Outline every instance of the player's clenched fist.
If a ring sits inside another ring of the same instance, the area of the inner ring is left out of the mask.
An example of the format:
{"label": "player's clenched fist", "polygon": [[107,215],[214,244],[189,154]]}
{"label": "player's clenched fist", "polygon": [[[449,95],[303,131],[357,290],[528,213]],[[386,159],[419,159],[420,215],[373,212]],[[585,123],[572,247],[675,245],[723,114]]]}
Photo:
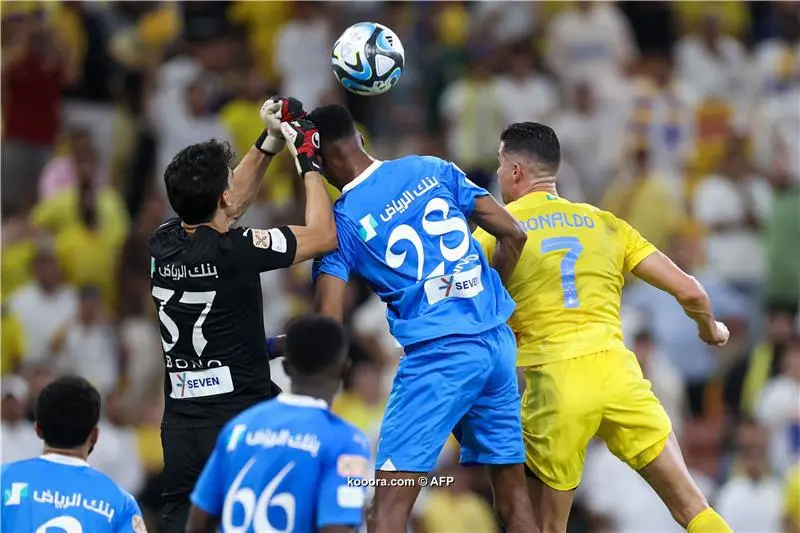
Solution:
{"label": "player's clenched fist", "polygon": [[307,172],[320,172],[321,168],[318,155],[318,151],[320,146],[318,129],[309,121],[303,120],[289,122],[283,122],[280,126],[283,135],[288,142],[289,149],[295,158],[296,166],[300,175],[304,177]]}
{"label": "player's clenched fist", "polygon": [[730,333],[726,325],[719,321],[715,321],[713,327],[709,330],[701,329],[700,334],[700,338],[707,344],[714,346],[724,346],[728,341]]}
{"label": "player's clenched fist", "polygon": [[285,122],[303,119],[307,115],[300,101],[292,97],[273,96],[262,105],[260,112],[260,117],[266,128],[259,139],[256,143],[256,147],[267,154],[274,155],[281,151],[285,145],[285,139],[281,131],[280,126],[281,122]]}

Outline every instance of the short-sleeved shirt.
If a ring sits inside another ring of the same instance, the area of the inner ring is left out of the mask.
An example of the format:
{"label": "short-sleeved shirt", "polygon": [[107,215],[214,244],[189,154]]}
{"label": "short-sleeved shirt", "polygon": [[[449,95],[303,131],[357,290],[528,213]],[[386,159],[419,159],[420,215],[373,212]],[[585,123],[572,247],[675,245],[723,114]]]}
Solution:
{"label": "short-sleeved shirt", "polygon": [[[556,195],[543,192],[533,192],[508,205],[507,209],[527,233],[528,238],[519,262],[506,286],[518,306],[509,323],[517,336],[519,366],[542,364],[611,349],[624,348],[620,314],[623,273],[632,269],[657,250],[633,228],[610,213],[586,204],[572,203]],[[492,257],[496,243],[492,236],[480,229],[474,234],[488,256]]]}
{"label": "short-sleeved shirt", "polygon": [[[253,407],[235,418],[224,428],[191,496],[192,503],[212,516],[220,517],[222,531],[293,531],[297,533],[315,532],[324,527],[337,525],[356,528],[361,526],[366,495],[363,481],[369,470],[369,444],[362,432],[329,411],[325,401],[310,397],[283,393],[276,398]],[[245,513],[232,511],[238,506]]]}
{"label": "short-sleeved shirt", "polygon": [[222,234],[207,226],[201,226],[191,235],[183,229],[178,219],[172,219],[157,229],[150,240],[152,295],[158,312],[165,362],[165,412],[163,422],[164,427],[220,427],[241,411],[275,395],[276,388],[271,382],[264,327],[260,272],[289,267],[294,262],[297,239],[287,227],[265,230],[239,227]]}
{"label": "short-sleeved shirt", "polygon": [[434,157],[409,156],[395,161],[376,162],[343,189],[343,193],[334,206],[339,248],[316,263],[314,271],[315,278],[323,273],[347,281],[351,274],[360,274],[387,305],[387,316],[392,334],[403,347],[455,334],[472,335],[493,329],[506,321],[513,311],[514,304],[477,243],[470,234],[467,219],[471,216],[477,198],[490,194],[486,190],[473,184],[456,165]]}
{"label": "short-sleeved shirt", "polygon": [[140,509],[134,498],[105,475],[92,468],[84,460],[55,454],[47,454],[40,457],[4,465],[1,472],[3,499],[1,532],[6,533],[45,531],[78,531],[102,533],[145,533],[146,529]]}

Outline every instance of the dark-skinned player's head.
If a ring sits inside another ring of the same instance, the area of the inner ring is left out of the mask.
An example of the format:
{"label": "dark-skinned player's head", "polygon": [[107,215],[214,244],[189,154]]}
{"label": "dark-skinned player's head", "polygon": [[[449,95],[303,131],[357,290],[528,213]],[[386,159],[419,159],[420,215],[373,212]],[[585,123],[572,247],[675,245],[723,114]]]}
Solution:
{"label": "dark-skinned player's head", "polygon": [[224,211],[231,207],[231,201],[227,194],[233,157],[230,147],[227,143],[212,140],[188,146],[176,154],[165,171],[164,177],[168,199],[172,208],[186,225],[195,225],[211,222],[220,208]]}
{"label": "dark-skinned player's head", "polygon": [[86,380],[77,376],[64,376],[55,380],[43,388],[36,401],[35,412],[36,423],[35,428],[37,434],[44,442],[47,448],[55,450],[66,450],[79,451],[83,456],[88,456],[97,441],[98,435],[97,425],[99,420],[101,408],[101,400],[99,392]]}
{"label": "dark-skinned player's head", "polygon": [[343,327],[333,319],[320,315],[311,314],[302,316],[291,322],[287,330],[285,342],[285,359],[283,363],[286,373],[292,380],[293,388],[313,387],[334,394],[349,367],[347,355],[348,341]]}
{"label": "dark-skinned player's head", "polygon": [[356,177],[352,171],[352,161],[354,157],[361,155],[366,156],[361,135],[357,130],[354,119],[346,107],[339,105],[329,105],[316,108],[307,117],[318,129],[320,136],[320,154],[324,176],[335,186],[340,189]]}
{"label": "dark-skinned player's head", "polygon": [[546,125],[532,122],[513,123],[502,132],[500,145],[498,151],[498,167],[497,174],[504,201],[508,203],[516,200],[527,192],[532,184],[546,181],[553,182],[561,162],[561,153],[559,140],[554,130]]}

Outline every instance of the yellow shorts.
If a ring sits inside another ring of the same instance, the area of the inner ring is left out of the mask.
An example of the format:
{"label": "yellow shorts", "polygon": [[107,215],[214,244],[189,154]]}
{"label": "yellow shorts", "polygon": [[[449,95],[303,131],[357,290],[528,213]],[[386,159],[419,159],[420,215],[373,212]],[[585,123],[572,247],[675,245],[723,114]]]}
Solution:
{"label": "yellow shorts", "polygon": [[644,377],[634,354],[627,349],[600,352],[585,356],[524,368],[526,388],[522,398],[522,421],[526,452],[526,465],[548,486],[557,490],[570,490],[577,487],[581,479],[587,445],[595,435],[603,439],[612,453],[636,470],[643,468],[661,453],[672,430],[671,423],[663,407],[653,393],[649,382]]}

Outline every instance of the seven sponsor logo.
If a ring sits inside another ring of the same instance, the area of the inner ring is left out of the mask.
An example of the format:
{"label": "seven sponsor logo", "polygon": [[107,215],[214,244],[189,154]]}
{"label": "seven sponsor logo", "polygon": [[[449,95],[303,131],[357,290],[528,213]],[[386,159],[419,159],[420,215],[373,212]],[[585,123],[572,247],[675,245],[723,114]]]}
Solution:
{"label": "seven sponsor logo", "polygon": [[471,298],[477,295],[483,291],[483,287],[481,279],[481,265],[478,265],[471,269],[463,272],[457,272],[453,274],[444,276],[437,276],[426,281],[424,287],[428,302],[431,305],[447,298]]}
{"label": "seven sponsor logo", "polygon": [[199,371],[187,371],[171,373],[169,374],[172,386],[170,397],[176,399],[180,399],[210,396],[232,392],[234,389],[229,368],[227,367],[215,367],[215,368]]}

